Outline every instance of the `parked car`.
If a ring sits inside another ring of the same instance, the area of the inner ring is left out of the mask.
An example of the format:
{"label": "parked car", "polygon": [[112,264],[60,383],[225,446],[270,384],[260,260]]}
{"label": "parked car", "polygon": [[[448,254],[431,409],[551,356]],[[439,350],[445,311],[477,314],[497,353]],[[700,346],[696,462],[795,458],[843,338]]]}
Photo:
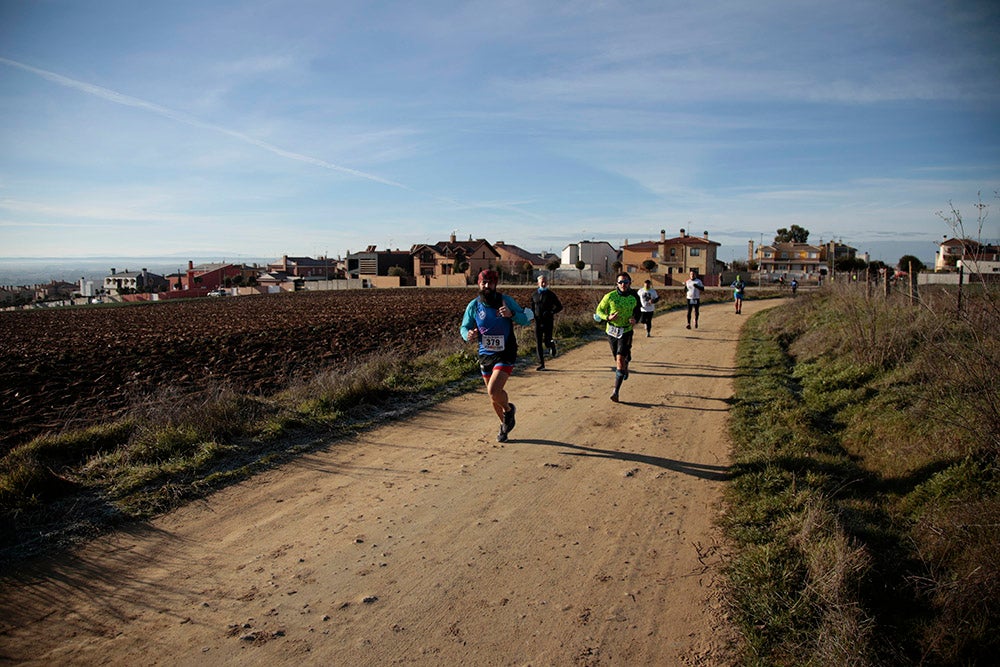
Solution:
{"label": "parked car", "polygon": [[207,296],[214,297],[223,297],[228,295],[227,290],[221,289],[216,289],[209,292]]}

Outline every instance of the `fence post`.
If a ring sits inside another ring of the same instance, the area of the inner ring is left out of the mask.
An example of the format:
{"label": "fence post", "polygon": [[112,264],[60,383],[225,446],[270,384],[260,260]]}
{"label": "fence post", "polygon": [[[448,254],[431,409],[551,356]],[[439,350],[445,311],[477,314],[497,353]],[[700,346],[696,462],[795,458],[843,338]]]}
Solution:
{"label": "fence post", "polygon": [[964,265],[959,266],[958,294],[957,305],[957,312],[960,316],[962,307],[962,289],[964,274]]}
{"label": "fence post", "polygon": [[913,272],[913,266],[912,261],[908,263],[908,275],[910,291],[910,301],[911,305],[915,304],[917,300],[917,285],[915,276]]}

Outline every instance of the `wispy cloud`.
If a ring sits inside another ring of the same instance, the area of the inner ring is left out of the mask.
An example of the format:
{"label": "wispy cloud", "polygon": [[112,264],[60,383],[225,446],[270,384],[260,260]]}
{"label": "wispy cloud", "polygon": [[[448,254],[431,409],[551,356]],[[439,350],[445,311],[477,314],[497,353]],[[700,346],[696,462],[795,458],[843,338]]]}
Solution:
{"label": "wispy cloud", "polygon": [[0,57],[0,63],[27,71],[59,85],[76,90],[121,105],[141,109],[187,125],[220,133],[278,156],[375,182],[413,192],[412,188],[397,182],[372,174],[333,163],[311,156],[286,149],[225,127],[209,123],[172,109],[118,92],[101,86],[73,79],[59,74],[5,58]]}

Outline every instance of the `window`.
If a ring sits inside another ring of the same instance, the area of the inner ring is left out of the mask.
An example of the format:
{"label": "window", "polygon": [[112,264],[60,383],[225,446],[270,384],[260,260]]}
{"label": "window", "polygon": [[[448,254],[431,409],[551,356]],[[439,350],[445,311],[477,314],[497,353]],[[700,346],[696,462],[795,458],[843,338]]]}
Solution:
{"label": "window", "polygon": [[676,255],[676,248],[671,247],[670,252],[671,257],[675,257]]}
{"label": "window", "polygon": [[690,255],[693,256],[699,256],[700,254],[700,248],[691,248],[690,251]]}

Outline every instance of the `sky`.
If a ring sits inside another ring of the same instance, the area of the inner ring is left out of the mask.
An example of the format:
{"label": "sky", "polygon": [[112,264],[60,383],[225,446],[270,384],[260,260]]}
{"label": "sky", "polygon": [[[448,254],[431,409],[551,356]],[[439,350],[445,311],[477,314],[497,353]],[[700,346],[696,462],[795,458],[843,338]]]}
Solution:
{"label": "sky", "polygon": [[[622,244],[692,233],[721,243],[720,259],[746,259],[748,241],[770,243],[779,227],[805,226],[811,242],[837,240],[892,263],[906,253],[931,261],[938,242],[954,233],[945,220],[957,209],[968,236],[1000,241],[1000,4],[992,1],[894,0],[513,1],[271,0],[0,0],[0,257],[183,256],[344,256],[372,245],[388,250],[470,236],[558,254],[567,244],[588,240]],[[978,202],[988,205],[980,233]]]}

